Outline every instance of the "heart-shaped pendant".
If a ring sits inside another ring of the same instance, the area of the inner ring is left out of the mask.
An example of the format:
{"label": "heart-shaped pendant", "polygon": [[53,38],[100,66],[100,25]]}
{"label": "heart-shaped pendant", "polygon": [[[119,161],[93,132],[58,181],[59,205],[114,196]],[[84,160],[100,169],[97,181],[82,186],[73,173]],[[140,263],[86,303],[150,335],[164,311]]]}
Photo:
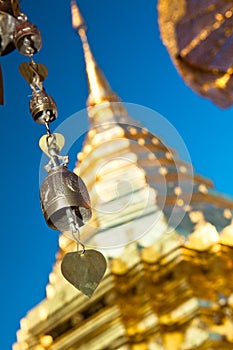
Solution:
{"label": "heart-shaped pendant", "polygon": [[90,298],[99,284],[106,270],[107,264],[105,259],[103,255],[99,252],[95,250],[89,249],[91,250],[73,252],[67,253],[64,257],[62,261],[61,268],[62,273],[66,280],[68,281],[75,287]]}

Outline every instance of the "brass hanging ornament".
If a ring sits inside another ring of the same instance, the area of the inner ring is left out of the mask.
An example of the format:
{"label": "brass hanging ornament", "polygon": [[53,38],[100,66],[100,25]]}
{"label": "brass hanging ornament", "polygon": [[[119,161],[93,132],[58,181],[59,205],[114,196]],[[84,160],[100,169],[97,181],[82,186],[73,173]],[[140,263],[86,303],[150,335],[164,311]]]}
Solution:
{"label": "brass hanging ornament", "polygon": [[84,294],[90,298],[99,284],[105,272],[106,268],[106,261],[102,254],[95,250],[89,249],[91,250],[80,251],[67,253],[62,260],[61,269],[63,276],[73,285]]}
{"label": "brass hanging ornament", "polygon": [[23,15],[25,14],[20,14],[16,23],[13,35],[14,41],[15,46],[20,53],[27,56],[30,56],[38,52],[41,48],[42,44],[42,40],[40,32],[36,26],[27,20],[27,16]]}
{"label": "brass hanging ornament", "polygon": [[58,165],[51,169],[50,170],[48,175],[42,184],[40,190],[40,196],[42,211],[48,226],[56,230],[63,231],[61,232],[70,230],[70,224],[67,216],[66,209],[71,208],[76,221],[81,228],[91,217],[90,199],[85,185],[80,177],[68,170],[66,166],[62,165]]}
{"label": "brass hanging ornament", "polygon": [[[42,136],[39,143],[42,150],[50,157],[50,161],[46,167],[48,174],[41,186],[40,191],[41,208],[48,226],[56,230],[63,231],[67,231],[71,232],[74,239],[77,243],[77,251],[68,253],[64,256],[61,266],[61,271],[64,277],[75,287],[90,298],[99,284],[104,275],[107,265],[104,256],[99,252],[92,249],[86,250],[84,245],[81,241],[80,236],[80,227],[84,225],[91,217],[91,208],[89,195],[86,186],[80,177],[67,169],[68,157],[59,155],[63,144],[62,135],[58,134],[50,134]],[[57,137],[60,140],[59,145],[56,141]],[[78,250],[81,244],[82,249]]]}
{"label": "brass hanging ornament", "polygon": [[46,128],[47,134],[42,136],[39,142],[40,149],[49,157],[49,161],[45,168],[48,173],[40,189],[40,199],[42,211],[46,222],[50,228],[63,232],[66,231],[71,232],[73,238],[77,243],[77,251],[66,254],[63,259],[61,266],[61,270],[63,275],[70,283],[84,294],[91,297],[104,275],[107,265],[105,258],[101,253],[95,250],[91,249],[86,250],[80,236],[80,229],[91,217],[91,207],[89,195],[86,187],[82,179],[67,168],[68,162],[68,156],[61,156],[60,152],[64,146],[65,140],[63,135],[56,133],[51,133],[49,124],[57,118],[57,109],[55,101],[45,90],[43,83],[48,74],[48,70],[43,64],[37,63],[33,60],[33,55],[39,51],[42,45],[42,40],[38,28],[27,20],[27,16],[20,12],[18,16],[14,31],[14,44],[18,51],[22,54],[30,57],[30,62],[22,63],[19,67],[20,72],[32,89],[32,97],[30,101],[30,112],[35,122],[40,124],[44,124]]}

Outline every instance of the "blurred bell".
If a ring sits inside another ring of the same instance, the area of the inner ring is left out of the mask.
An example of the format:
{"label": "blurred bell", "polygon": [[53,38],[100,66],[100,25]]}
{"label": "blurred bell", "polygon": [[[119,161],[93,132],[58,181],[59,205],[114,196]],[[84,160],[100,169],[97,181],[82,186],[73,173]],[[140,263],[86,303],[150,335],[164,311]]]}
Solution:
{"label": "blurred bell", "polygon": [[1,1],[0,2],[0,56],[6,55],[7,54],[14,50],[15,48],[13,41],[13,34],[15,27],[16,21],[13,1],[9,0],[3,0]]}
{"label": "blurred bell", "polygon": [[67,216],[67,209],[71,208],[77,222],[79,226],[83,226],[91,217],[91,210],[89,194],[85,185],[82,179],[64,166],[60,165],[51,169],[40,188],[40,198],[43,215],[49,227],[63,232],[70,230],[70,222]]}

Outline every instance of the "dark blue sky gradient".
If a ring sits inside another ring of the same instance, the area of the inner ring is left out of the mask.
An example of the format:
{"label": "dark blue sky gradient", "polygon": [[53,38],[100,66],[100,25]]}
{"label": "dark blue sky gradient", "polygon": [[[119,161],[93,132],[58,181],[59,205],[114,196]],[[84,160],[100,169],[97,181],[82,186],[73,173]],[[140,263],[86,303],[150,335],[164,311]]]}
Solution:
{"label": "dark blue sky gradient", "polygon": [[[176,71],[160,38],[157,21],[156,0],[123,0],[113,1],[79,0],[79,4],[89,28],[88,33],[90,43],[97,59],[112,87],[121,97],[123,101],[139,104],[156,110],[170,121],[182,137],[189,151],[196,172],[213,179],[218,191],[233,195],[232,129],[233,123],[232,109],[224,111],[192,92],[184,83]],[[58,233],[48,228],[41,213],[39,199],[39,168],[41,152],[38,146],[38,140],[44,133],[44,127],[34,123],[28,109],[30,90],[18,71],[18,65],[28,59],[15,52],[1,59],[4,72],[6,104],[1,110],[1,135],[0,139],[1,157],[1,246],[0,263],[1,285],[1,319],[0,350],[9,350],[16,339],[15,334],[19,326],[19,321],[28,311],[45,297],[45,288],[51,271],[58,245]],[[87,85],[80,41],[71,28],[69,0],[22,0],[21,8],[41,30],[43,38],[43,49],[35,56],[35,60],[45,64],[49,70],[49,76],[45,83],[46,90],[55,98],[59,111],[58,120],[51,125],[52,130],[72,114],[84,108],[87,95]],[[74,166],[75,154],[81,147],[80,142],[76,142],[76,149],[72,148],[70,168]],[[78,134],[79,125],[75,126]]]}

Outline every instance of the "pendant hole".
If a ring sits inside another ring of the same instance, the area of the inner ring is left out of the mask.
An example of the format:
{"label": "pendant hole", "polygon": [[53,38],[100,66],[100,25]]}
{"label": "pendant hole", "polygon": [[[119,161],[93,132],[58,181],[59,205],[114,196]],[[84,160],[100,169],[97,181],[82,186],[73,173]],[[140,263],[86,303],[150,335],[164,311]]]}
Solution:
{"label": "pendant hole", "polygon": [[78,251],[78,253],[81,257],[82,256],[85,254],[86,250],[84,248],[82,251]]}

